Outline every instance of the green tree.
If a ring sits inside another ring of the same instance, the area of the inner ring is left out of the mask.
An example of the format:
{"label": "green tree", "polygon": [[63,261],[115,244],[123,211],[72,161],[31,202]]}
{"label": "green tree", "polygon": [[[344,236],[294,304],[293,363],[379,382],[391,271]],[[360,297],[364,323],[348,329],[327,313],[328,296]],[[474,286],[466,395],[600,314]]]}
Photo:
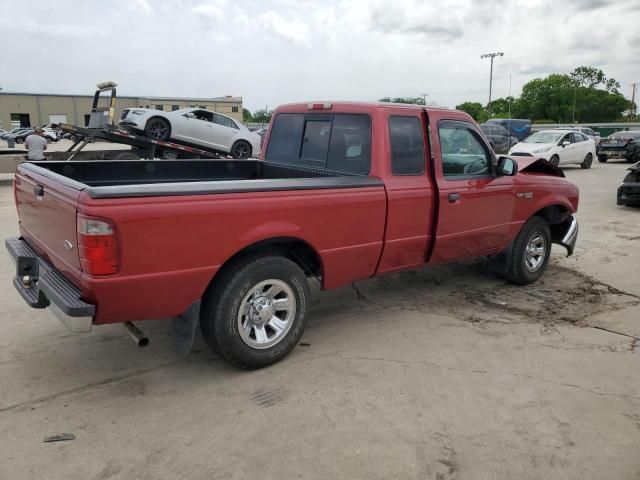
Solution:
{"label": "green tree", "polygon": [[253,117],[249,109],[243,108],[243,121],[246,122],[251,122],[253,121]]}
{"label": "green tree", "polygon": [[256,123],[261,123],[265,124],[270,122],[271,118],[273,112],[265,109],[259,109],[261,110],[256,110],[253,114],[253,121]]}
{"label": "green tree", "polygon": [[395,98],[388,97],[384,97],[378,100],[379,102],[392,103],[412,104],[419,105],[425,105],[424,97],[393,97]]}
{"label": "green tree", "polygon": [[[532,80],[524,85],[521,96],[514,104],[512,109],[514,117],[534,119],[552,119],[556,122],[563,123],[569,122],[573,119],[577,122],[606,122],[613,121],[620,117],[623,111],[631,105],[617,90],[618,82],[613,79],[607,79],[602,71],[588,67],[578,67],[571,75],[559,74],[552,74],[544,78],[539,78]],[[599,85],[603,85],[605,89],[595,88]]]}
{"label": "green tree", "polygon": [[463,102],[462,104],[455,106],[456,110],[463,111],[467,113],[475,120],[480,123],[485,122],[488,118],[488,114],[480,102]]}
{"label": "green tree", "polygon": [[491,103],[487,105],[487,111],[490,111],[492,117],[505,118],[509,115],[510,110],[512,110],[515,99],[509,95],[508,97],[495,99]]}

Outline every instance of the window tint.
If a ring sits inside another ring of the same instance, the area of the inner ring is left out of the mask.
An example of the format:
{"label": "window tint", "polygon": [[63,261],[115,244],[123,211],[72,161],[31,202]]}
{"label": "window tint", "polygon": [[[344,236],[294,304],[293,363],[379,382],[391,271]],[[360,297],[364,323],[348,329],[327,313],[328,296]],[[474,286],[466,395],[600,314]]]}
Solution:
{"label": "window tint", "polygon": [[214,114],[214,122],[220,125],[231,128],[238,128],[234,122],[229,118],[218,114]]}
{"label": "window tint", "polygon": [[451,122],[445,121],[439,123],[439,132],[442,155],[443,174],[448,177],[479,175],[486,175],[490,174],[490,165],[491,157],[488,151],[484,145],[473,131],[460,122]]}
{"label": "window tint", "polygon": [[369,172],[370,164],[371,124],[368,115],[350,114],[298,114],[280,113],[274,119],[265,157],[267,161],[317,167],[348,173],[365,174]]}
{"label": "window tint", "polygon": [[419,118],[414,116],[393,116],[389,118],[389,129],[391,148],[391,159],[392,173],[395,175],[419,175],[424,173],[424,143],[421,122]]}

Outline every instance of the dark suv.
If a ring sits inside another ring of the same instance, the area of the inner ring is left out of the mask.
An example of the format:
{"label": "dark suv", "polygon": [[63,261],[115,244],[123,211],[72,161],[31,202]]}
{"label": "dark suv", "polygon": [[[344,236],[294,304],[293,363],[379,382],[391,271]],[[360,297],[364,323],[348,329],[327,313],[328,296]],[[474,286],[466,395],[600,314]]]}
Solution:
{"label": "dark suv", "polygon": [[499,125],[486,123],[479,126],[486,137],[495,153],[507,153],[512,146],[519,142],[517,139],[509,135],[507,129]]}

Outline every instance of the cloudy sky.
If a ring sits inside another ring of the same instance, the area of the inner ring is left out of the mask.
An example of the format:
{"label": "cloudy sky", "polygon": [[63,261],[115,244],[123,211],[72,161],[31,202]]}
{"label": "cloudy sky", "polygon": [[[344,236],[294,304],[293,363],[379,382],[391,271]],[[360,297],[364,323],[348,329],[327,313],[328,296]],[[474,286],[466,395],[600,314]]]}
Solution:
{"label": "cloudy sky", "polygon": [[479,59],[482,53],[502,51],[494,66],[494,98],[508,95],[511,74],[513,95],[529,80],[553,72],[567,72],[580,65],[597,66],[622,83],[625,95],[630,96],[630,82],[640,81],[640,0],[570,0],[563,2],[548,0],[205,0],[135,0],[83,1],[0,0],[0,86],[6,91],[90,93],[97,81],[116,80],[122,95],[213,97],[228,94],[244,96],[244,106],[253,110],[292,101],[316,99],[351,100],[375,100],[384,96],[415,96],[428,92],[428,100],[449,107],[466,100],[487,102],[490,62]]}

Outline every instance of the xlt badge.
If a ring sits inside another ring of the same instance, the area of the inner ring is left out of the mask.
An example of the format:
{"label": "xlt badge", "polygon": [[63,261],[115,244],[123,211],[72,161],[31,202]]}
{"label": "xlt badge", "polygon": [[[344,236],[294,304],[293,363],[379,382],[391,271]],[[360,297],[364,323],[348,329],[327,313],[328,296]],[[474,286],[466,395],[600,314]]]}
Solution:
{"label": "xlt badge", "polygon": [[533,192],[517,192],[516,195],[519,198],[529,199],[533,199]]}

